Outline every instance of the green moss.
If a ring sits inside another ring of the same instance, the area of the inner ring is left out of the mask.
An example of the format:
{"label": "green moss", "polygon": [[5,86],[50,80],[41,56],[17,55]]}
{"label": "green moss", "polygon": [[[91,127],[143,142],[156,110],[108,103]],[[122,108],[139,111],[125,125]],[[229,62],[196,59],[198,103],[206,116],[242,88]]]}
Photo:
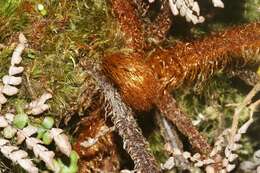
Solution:
{"label": "green moss", "polygon": [[10,63],[10,56],[12,52],[12,49],[8,48],[4,49],[3,49],[0,54],[0,68],[1,66],[0,74],[0,78],[1,78],[8,72],[8,68]]}
{"label": "green moss", "polygon": [[[93,52],[89,55],[91,56],[95,54],[99,55],[108,44],[105,40],[107,31],[109,27],[105,26],[107,23],[106,19],[108,15],[107,6],[105,1],[75,1],[75,3],[71,3],[64,1],[29,1],[25,0],[16,8],[11,17],[3,17],[3,24],[0,28],[1,34],[0,39],[4,42],[8,42],[12,35],[18,31],[24,32],[28,39],[32,48],[28,50],[24,55],[23,66],[25,66],[25,72],[23,76],[23,81],[25,81],[25,85],[22,85],[20,93],[18,97],[29,101],[38,96],[48,89],[54,96],[51,102],[51,109],[49,113],[61,118],[67,108],[70,107],[70,103],[77,101],[81,86],[85,78],[85,72],[78,66],[79,58],[87,51]],[[9,66],[12,50],[8,47],[1,51],[0,58],[0,63],[1,67],[0,77],[6,74]],[[41,2],[48,14],[44,16],[37,10],[36,5]],[[11,41],[17,41],[17,38]]]}
{"label": "green moss", "polygon": [[164,141],[162,136],[161,135],[159,130],[157,129],[152,132],[148,138],[149,144],[150,142],[150,147],[153,154],[160,163],[164,163],[167,160],[168,156],[165,151],[164,148]]}
{"label": "green moss", "polygon": [[258,0],[247,0],[246,2],[245,0],[245,5],[244,18],[249,21],[259,21],[260,19],[260,1]]}
{"label": "green moss", "polygon": [[21,2],[21,0],[3,0],[1,1],[0,2],[0,15],[10,16],[14,12]]}

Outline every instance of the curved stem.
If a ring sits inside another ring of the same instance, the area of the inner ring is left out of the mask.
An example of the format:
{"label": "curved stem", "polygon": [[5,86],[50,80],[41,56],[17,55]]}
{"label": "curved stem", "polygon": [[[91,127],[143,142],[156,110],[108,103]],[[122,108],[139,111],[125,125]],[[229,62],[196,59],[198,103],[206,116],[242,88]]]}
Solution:
{"label": "curved stem", "polygon": [[210,145],[207,142],[207,141],[199,132],[194,126],[189,118],[180,109],[177,105],[175,99],[171,96],[169,92],[165,91],[164,92],[159,98],[156,103],[157,106],[160,111],[165,117],[175,124],[179,131],[180,131],[186,136],[187,136],[193,148],[202,154],[208,156],[212,149]]}
{"label": "curved stem", "polygon": [[198,80],[204,80],[208,78],[218,71],[223,70],[230,70],[244,67],[248,65],[253,65],[260,62],[260,23],[252,23],[243,26],[235,27],[228,29],[224,32],[212,35],[199,40],[187,43],[183,42],[179,42],[171,48],[164,50],[158,50],[149,57],[148,63],[153,69],[156,75],[163,84],[163,86],[172,91],[184,83],[191,83]]}

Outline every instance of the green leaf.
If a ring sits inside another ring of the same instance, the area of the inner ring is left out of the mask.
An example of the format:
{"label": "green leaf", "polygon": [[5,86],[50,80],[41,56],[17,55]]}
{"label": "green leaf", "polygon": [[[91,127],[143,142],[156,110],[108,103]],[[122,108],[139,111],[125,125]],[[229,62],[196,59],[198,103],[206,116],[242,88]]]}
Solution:
{"label": "green leaf", "polygon": [[22,114],[17,114],[14,118],[13,123],[15,127],[21,129],[25,127],[29,121],[28,115],[24,113],[20,113]]}
{"label": "green leaf", "polygon": [[47,145],[51,144],[52,140],[51,134],[48,132],[46,132],[43,134],[42,141],[45,142],[43,143]]}
{"label": "green leaf", "polygon": [[47,129],[51,129],[53,127],[54,123],[54,119],[51,117],[45,117],[42,123],[42,126]]}

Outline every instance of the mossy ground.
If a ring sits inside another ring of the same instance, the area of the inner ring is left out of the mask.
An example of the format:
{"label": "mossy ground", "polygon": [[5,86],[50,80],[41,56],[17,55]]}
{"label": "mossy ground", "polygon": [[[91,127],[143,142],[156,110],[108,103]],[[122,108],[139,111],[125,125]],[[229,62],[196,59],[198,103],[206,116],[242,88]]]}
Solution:
{"label": "mossy ground", "polygon": [[[83,84],[86,77],[85,69],[80,68],[78,64],[81,58],[95,58],[99,59],[107,49],[118,49],[121,44],[120,34],[109,9],[109,6],[105,0],[78,0],[72,1],[62,0],[58,1],[54,0],[8,0],[0,2],[0,78],[7,73],[10,62],[10,58],[19,32],[23,32],[29,41],[29,47],[24,54],[22,64],[25,68],[23,75],[23,83],[21,87],[21,91],[18,96],[10,98],[10,104],[5,105],[3,112],[13,105],[16,99],[20,99],[29,102],[46,91],[51,92],[54,97],[50,102],[51,108],[47,114],[56,118],[57,122],[59,122],[73,103],[77,103],[78,98],[84,87]],[[208,137],[211,142],[222,130],[230,126],[234,109],[225,105],[240,102],[248,91],[249,87],[236,87],[235,83],[240,82],[235,79],[231,80],[224,74],[218,74],[215,78],[210,81],[208,87],[203,87],[203,92],[198,93],[191,90],[179,90],[174,93],[180,105],[195,121],[200,113],[205,118],[202,122],[198,124],[198,128]],[[210,31],[220,30],[231,24],[239,24],[243,22],[260,20],[259,8],[260,4],[257,0],[227,2],[225,2],[226,8],[223,10],[218,9],[216,10],[211,8],[209,4],[204,4],[202,8],[202,13],[217,16],[209,19],[204,25],[192,26],[189,24],[181,25],[184,23],[182,19],[174,25],[168,45],[177,38],[180,39],[190,37],[195,38],[206,34]],[[152,150],[159,160],[165,161],[166,156],[163,150],[163,143],[162,138],[158,130],[154,126],[147,135],[152,147]],[[248,158],[259,144],[259,139],[251,138],[248,134],[243,140],[244,147],[241,151],[242,158]],[[254,124],[254,128],[250,131],[253,135],[258,128],[260,127]],[[44,6],[44,11],[37,8],[38,3]],[[246,113],[245,116],[241,116],[241,123],[247,119]],[[183,26],[188,29],[183,31]]]}

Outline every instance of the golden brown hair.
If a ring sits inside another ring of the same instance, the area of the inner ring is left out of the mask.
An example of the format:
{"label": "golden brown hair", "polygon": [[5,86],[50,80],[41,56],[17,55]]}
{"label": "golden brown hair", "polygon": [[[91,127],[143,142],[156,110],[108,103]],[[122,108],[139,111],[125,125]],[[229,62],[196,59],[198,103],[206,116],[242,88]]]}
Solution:
{"label": "golden brown hair", "polygon": [[114,83],[118,87],[121,94],[125,102],[129,104],[133,109],[140,111],[145,111],[150,109],[153,103],[154,97],[158,95],[158,89],[159,91],[158,83],[152,70],[148,65],[144,63],[143,59],[125,55],[124,54],[116,53],[105,57],[103,60],[103,69],[105,73]]}
{"label": "golden brown hair", "polygon": [[142,50],[144,46],[144,39],[142,29],[142,23],[138,16],[132,3],[128,0],[112,0],[111,3],[113,11],[117,19],[119,24],[120,24],[121,30],[125,35],[125,39],[126,43],[125,42],[126,47],[136,50]]}
{"label": "golden brown hair", "polygon": [[242,26],[230,28],[224,32],[221,32],[190,43],[185,43],[181,42],[176,44],[175,46],[165,50],[158,50],[148,58],[147,63],[151,66],[157,77],[164,86],[169,89],[172,90],[180,86],[184,83],[187,83],[195,81],[199,78],[204,80],[213,75],[217,71],[222,69],[226,70],[234,68],[241,68],[246,65],[255,63],[260,60],[259,56],[260,42],[260,23],[253,23]]}
{"label": "golden brown hair", "polygon": [[181,42],[170,48],[165,50],[159,49],[149,56],[146,62],[138,54],[126,55],[119,53],[111,54],[104,57],[102,66],[105,73],[116,85],[119,89],[124,100],[127,103],[136,110],[143,111],[149,110],[157,97],[163,89],[167,89],[171,91],[186,82],[189,83],[195,81],[199,78],[205,79],[222,69],[231,69],[239,65],[240,68],[248,64],[253,64],[259,60],[260,38],[260,23],[253,23],[243,26],[235,27],[221,33],[215,34],[200,40],[189,43],[185,43]]}

